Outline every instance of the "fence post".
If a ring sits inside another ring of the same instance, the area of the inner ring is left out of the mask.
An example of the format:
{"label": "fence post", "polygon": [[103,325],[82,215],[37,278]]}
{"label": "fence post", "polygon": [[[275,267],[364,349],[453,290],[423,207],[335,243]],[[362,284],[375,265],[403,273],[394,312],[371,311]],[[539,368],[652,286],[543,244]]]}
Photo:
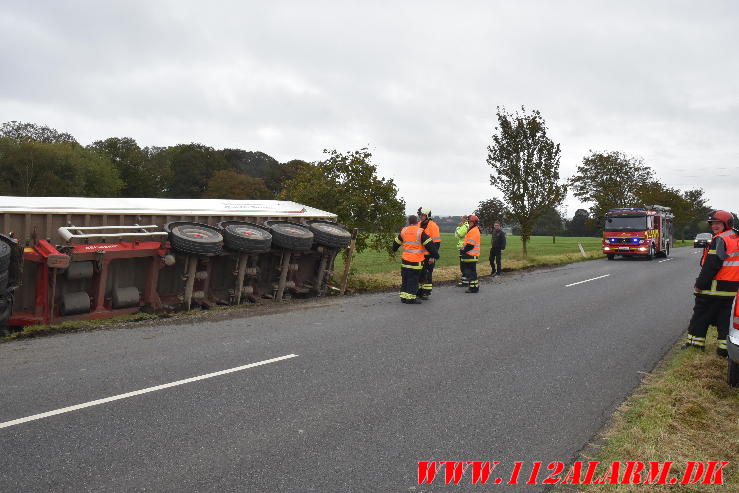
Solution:
{"label": "fence post", "polygon": [[352,232],[351,240],[350,244],[348,248],[348,255],[345,263],[343,275],[341,285],[340,294],[343,296],[345,293],[347,286],[350,269],[353,258],[355,248],[356,240],[358,233],[358,228],[354,228]]}

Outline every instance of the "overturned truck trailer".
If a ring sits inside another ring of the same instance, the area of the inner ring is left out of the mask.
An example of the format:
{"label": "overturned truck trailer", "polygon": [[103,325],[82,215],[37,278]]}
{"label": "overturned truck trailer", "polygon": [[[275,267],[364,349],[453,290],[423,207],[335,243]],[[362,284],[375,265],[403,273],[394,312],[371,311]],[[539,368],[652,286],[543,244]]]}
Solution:
{"label": "overturned truck trailer", "polygon": [[325,292],[337,252],[350,244],[351,234],[335,222],[337,215],[288,201],[251,201],[204,199],[148,199],[53,197],[0,197],[0,270],[0,325],[16,326],[84,319],[97,319],[134,313],[142,309],[189,309],[194,306],[232,305],[263,298],[278,300],[297,294],[320,295]]}

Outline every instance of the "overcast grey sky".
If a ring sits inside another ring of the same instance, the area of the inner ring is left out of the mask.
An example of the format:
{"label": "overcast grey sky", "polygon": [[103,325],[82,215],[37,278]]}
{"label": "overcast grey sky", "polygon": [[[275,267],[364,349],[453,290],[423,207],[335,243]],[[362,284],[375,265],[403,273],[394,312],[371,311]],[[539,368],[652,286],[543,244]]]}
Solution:
{"label": "overcast grey sky", "polygon": [[[727,1],[392,1],[87,1],[0,1],[0,121],[30,121],[70,132],[83,144],[109,137],[133,137],[142,146],[198,142],[217,148],[231,147],[264,152],[283,162],[293,159],[320,160],[324,147],[347,151],[369,146],[382,176],[394,179],[410,210],[429,205],[436,215],[470,213],[480,200],[500,195],[488,184],[490,170],[485,161],[497,107],[539,109],[548,123],[550,137],[562,145],[561,177],[570,177],[589,150],[616,150],[643,158],[665,184],[683,189],[702,187],[715,207],[739,211],[739,89],[739,2]],[[581,204],[570,196],[566,203],[570,217]]]}

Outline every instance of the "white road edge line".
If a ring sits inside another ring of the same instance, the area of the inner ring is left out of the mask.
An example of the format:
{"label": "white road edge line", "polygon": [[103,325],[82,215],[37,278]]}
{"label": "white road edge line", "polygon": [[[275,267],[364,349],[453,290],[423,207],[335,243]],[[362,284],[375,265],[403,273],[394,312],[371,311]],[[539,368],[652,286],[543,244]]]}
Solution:
{"label": "white road edge line", "polygon": [[601,276],[585,280],[569,284],[565,285],[565,287],[569,287],[588,282],[595,280],[604,278],[610,276],[610,274],[606,274],[606,275]]}
{"label": "white road edge line", "polygon": [[671,261],[673,259],[671,258],[666,258],[668,259],[664,259],[657,262],[660,263],[662,263],[667,261]]}
{"label": "white road edge line", "polygon": [[73,411],[139,395],[198,381],[244,370],[297,357],[295,353],[282,356],[241,366],[215,372],[160,385],[113,396],[67,407],[30,416],[0,423],[0,429]]}

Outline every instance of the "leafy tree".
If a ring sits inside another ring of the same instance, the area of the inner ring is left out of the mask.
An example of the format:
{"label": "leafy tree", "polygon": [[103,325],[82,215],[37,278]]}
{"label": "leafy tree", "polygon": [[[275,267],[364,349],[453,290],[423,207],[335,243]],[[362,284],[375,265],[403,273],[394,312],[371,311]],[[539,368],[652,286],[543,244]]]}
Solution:
{"label": "leafy tree", "polygon": [[166,181],[169,177],[169,170],[167,164],[151,158],[148,149],[141,149],[133,138],[112,138],[96,141],[88,147],[107,156],[115,165],[124,183],[120,196],[127,197],[160,197],[166,187]]}
{"label": "leafy tree", "polygon": [[690,207],[689,216],[686,226],[683,230],[683,240],[687,234],[688,238],[700,232],[707,232],[709,229],[705,222],[709,214],[713,209],[708,204],[703,189],[698,189],[690,190],[683,192],[682,196],[686,200]]}
{"label": "leafy tree", "polygon": [[0,127],[0,137],[6,137],[16,141],[29,141],[47,143],[69,143],[78,144],[73,136],[65,132],[60,132],[47,126],[21,122],[13,121],[3,123]]}
{"label": "leafy tree", "polygon": [[573,192],[575,196],[586,202],[592,202],[591,213],[596,221],[602,223],[608,209],[620,207],[627,207],[637,202],[636,185],[653,181],[653,170],[648,166],[644,165],[641,159],[631,157],[619,152],[598,152],[590,151],[590,155],[583,158],[582,165],[578,166],[576,175],[569,180]]}
{"label": "leafy tree", "polygon": [[233,168],[240,173],[254,178],[258,178],[262,179],[266,187],[273,192],[273,197],[277,196],[284,186],[285,182],[295,177],[301,166],[305,166],[309,165],[305,161],[293,160],[287,163],[280,163],[275,159],[268,155],[262,152],[258,152],[246,151],[238,149],[223,149],[222,153],[224,157]]}
{"label": "leafy tree", "polygon": [[553,242],[554,244],[556,241],[556,236],[561,235],[564,230],[564,220],[559,210],[555,207],[548,207],[545,211],[538,219],[533,229],[533,234],[539,236],[552,236]]}
{"label": "leafy tree", "polygon": [[501,191],[510,214],[510,218],[519,224],[524,257],[527,257],[527,245],[537,220],[549,208],[560,204],[565,197],[567,186],[559,183],[560,147],[547,136],[547,128],[544,120],[539,111],[535,110],[529,115],[523,106],[521,113],[509,114],[503,109],[498,108],[496,133],[492,136],[493,142],[488,148],[487,162],[493,169],[490,179],[491,184]]}
{"label": "leafy tree", "polygon": [[357,239],[356,251],[360,252],[367,248],[379,251],[385,250],[389,252],[393,238],[404,221],[405,202],[397,196],[398,190],[392,179],[381,178],[377,176],[377,166],[371,163],[372,154],[365,148],[341,154],[335,150],[324,150],[325,160],[300,169],[295,177],[287,182],[279,196],[282,199],[292,200],[337,214],[339,221],[349,228],[359,228],[360,232]]}
{"label": "leafy tree", "polygon": [[494,223],[497,221],[504,225],[507,222],[509,213],[504,203],[499,198],[494,198],[479,202],[474,214],[478,216],[480,228],[485,232],[490,233],[494,228]]}
{"label": "leafy tree", "polygon": [[108,158],[72,143],[49,143],[27,140],[18,141],[4,137],[0,144],[0,181],[3,193],[10,195],[31,196],[74,196],[117,197],[123,184],[114,165]]}
{"label": "leafy tree", "polygon": [[221,152],[217,151],[210,147],[201,144],[191,143],[171,147],[159,152],[157,157],[165,160],[171,170],[171,175],[166,193],[171,198],[198,198],[202,196],[213,173],[219,170],[233,169]]}
{"label": "leafy tree", "polygon": [[578,209],[571,220],[566,222],[566,230],[568,235],[576,237],[585,236],[597,236],[598,229],[586,209]]}
{"label": "leafy tree", "polygon": [[267,199],[271,199],[274,197],[271,191],[265,185],[263,180],[259,178],[254,178],[239,173],[233,170],[220,170],[215,172],[208,182],[206,191],[203,196],[205,198],[215,198],[244,200]]}

